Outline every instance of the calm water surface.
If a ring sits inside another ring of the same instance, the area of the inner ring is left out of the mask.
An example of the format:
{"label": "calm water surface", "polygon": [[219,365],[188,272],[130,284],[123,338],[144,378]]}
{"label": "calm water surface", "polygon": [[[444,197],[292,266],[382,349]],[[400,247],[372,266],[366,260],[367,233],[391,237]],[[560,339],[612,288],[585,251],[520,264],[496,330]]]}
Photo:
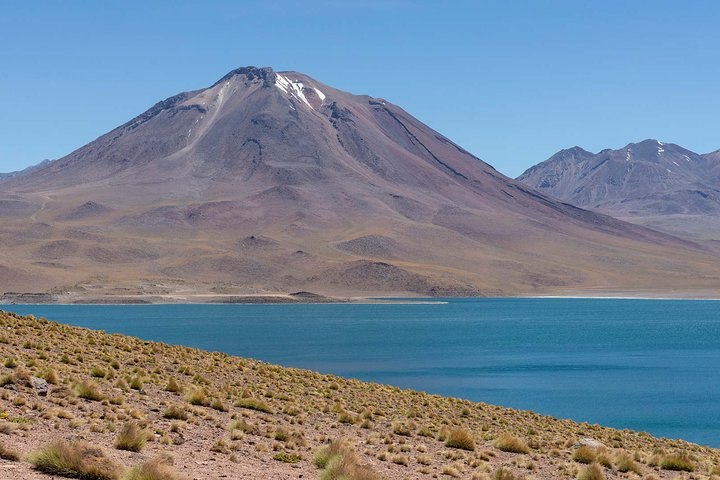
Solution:
{"label": "calm water surface", "polygon": [[549,299],[449,299],[447,304],[339,305],[269,305],[23,306],[13,305],[0,308],[80,326],[260,359],[265,361],[523,409],[621,428],[629,428],[720,447],[720,302],[703,301]]}

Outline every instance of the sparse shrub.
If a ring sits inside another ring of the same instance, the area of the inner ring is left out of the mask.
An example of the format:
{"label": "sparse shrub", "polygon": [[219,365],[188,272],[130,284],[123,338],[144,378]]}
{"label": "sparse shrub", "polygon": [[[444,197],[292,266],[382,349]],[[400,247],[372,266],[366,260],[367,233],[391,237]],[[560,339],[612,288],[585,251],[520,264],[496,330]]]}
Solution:
{"label": "sparse shrub", "polygon": [[235,402],[235,406],[241,408],[249,409],[259,411],[266,413],[274,413],[270,407],[260,400],[251,397],[249,398],[242,398]]}
{"label": "sparse shrub", "polygon": [[143,390],[144,383],[142,377],[138,376],[134,376],[131,380],[129,386],[130,388],[139,392]]}
{"label": "sparse shrub", "polygon": [[180,480],[183,478],[175,472],[170,461],[164,458],[155,458],[131,469],[125,477],[123,477],[123,480]]}
{"label": "sparse shrub", "polygon": [[683,471],[692,472],[695,470],[695,466],[688,456],[684,455],[672,454],[674,455],[667,455],[662,458],[660,462],[660,468],[665,470],[678,471]]}
{"label": "sparse shrub", "polygon": [[580,470],[577,476],[577,480],[605,480],[605,476],[602,467],[597,463],[591,463]]}
{"label": "sparse shrub", "polygon": [[320,475],[320,480],[379,480],[380,478],[370,467],[361,465],[358,460],[354,452],[342,441],[333,441],[331,444],[318,451],[313,459],[313,463],[323,470]]}
{"label": "sparse shrub", "polygon": [[606,468],[612,468],[612,462],[610,458],[607,453],[603,451],[598,453],[595,459],[595,462]]}
{"label": "sparse shrub", "polygon": [[7,422],[8,421],[4,421],[0,422],[0,433],[7,435],[9,435],[13,433],[18,427],[19,426],[15,423]]}
{"label": "sparse shrub", "polygon": [[409,463],[409,459],[407,456],[403,455],[394,455],[391,459],[392,463],[398,464],[400,465],[407,466]]}
{"label": "sparse shrub", "polygon": [[0,459],[11,461],[18,461],[20,458],[20,453],[12,448],[7,446],[2,442],[0,442]]}
{"label": "sparse shrub", "polygon": [[40,373],[40,378],[42,378],[47,381],[47,383],[55,385],[57,385],[59,381],[58,375],[54,369],[46,369],[41,375]]}
{"label": "sparse shrub", "polygon": [[246,433],[250,433],[255,428],[244,420],[235,420],[230,422],[228,426],[228,431],[238,430]]}
{"label": "sparse shrub", "polygon": [[455,478],[459,478],[461,475],[458,469],[455,467],[451,465],[444,465],[442,469],[442,473],[445,475]]}
{"label": "sparse shrub", "polygon": [[461,449],[471,451],[475,451],[475,442],[472,433],[467,430],[463,429],[455,429],[450,431],[447,437],[445,444],[447,447]]}
{"label": "sparse shrub", "polygon": [[174,393],[180,393],[182,390],[182,388],[172,376],[168,381],[167,386],[166,384],[165,391],[166,391]]}
{"label": "sparse shrub", "polygon": [[183,407],[178,405],[171,405],[163,412],[163,417],[167,419],[180,420],[188,420],[188,414],[187,410]]}
{"label": "sparse shrub", "polygon": [[210,449],[210,451],[218,453],[223,453],[225,454],[229,452],[228,449],[228,445],[226,441],[222,439],[218,439],[215,443]]}
{"label": "sparse shrub", "polygon": [[101,401],[105,398],[101,392],[98,385],[93,381],[89,380],[85,380],[75,386],[75,393],[81,398],[92,401]]}
{"label": "sparse shrub", "polygon": [[596,452],[593,448],[583,445],[576,449],[573,455],[573,460],[579,463],[586,464],[590,464],[595,462],[596,456]]}
{"label": "sparse shrub", "polygon": [[301,411],[297,406],[293,405],[288,405],[283,409],[283,413],[290,416],[295,416],[300,415]]}
{"label": "sparse shrub", "polygon": [[7,368],[13,369],[17,367],[17,363],[15,359],[11,357],[8,357],[4,362],[4,366]]}
{"label": "sparse shrub", "polygon": [[491,477],[492,480],[516,480],[516,476],[509,468],[505,467],[500,467],[494,471]]}
{"label": "sparse shrub", "polygon": [[147,441],[148,432],[146,430],[142,429],[134,422],[127,422],[117,435],[114,444],[116,449],[136,452],[140,452],[144,447]]}
{"label": "sparse shrub", "polygon": [[413,423],[409,422],[392,422],[392,430],[394,434],[402,436],[412,436],[416,427]]}
{"label": "sparse shrub", "polygon": [[325,468],[332,457],[342,454],[344,447],[343,443],[337,440],[332,442],[328,445],[323,447],[316,452],[313,457],[312,463],[317,467],[321,469]]}
{"label": "sparse shrub", "polygon": [[621,452],[616,456],[615,461],[615,465],[618,471],[623,473],[630,472],[634,472],[641,476],[642,472],[639,466],[631,456],[625,452]]}
{"label": "sparse shrub", "polygon": [[30,454],[29,461],[36,469],[47,474],[78,478],[85,480],[118,480],[120,468],[117,464],[107,457],[101,449],[83,442],[58,441],[42,447]]}
{"label": "sparse shrub", "polygon": [[220,400],[218,399],[214,399],[210,404],[211,408],[218,411],[227,412],[228,410],[224,403]]}
{"label": "sparse shrub", "polygon": [[344,411],[339,413],[337,417],[337,421],[340,423],[347,424],[353,424],[355,420],[355,419],[352,415],[347,412]]}
{"label": "sparse shrub", "polygon": [[282,452],[277,454],[273,455],[273,459],[280,462],[293,464],[301,461],[301,456],[294,454],[290,454]]}
{"label": "sparse shrub", "polygon": [[203,406],[207,404],[207,400],[205,392],[203,389],[194,389],[186,395],[186,399],[190,404],[198,406]]}
{"label": "sparse shrub", "polygon": [[529,449],[525,442],[521,439],[510,434],[507,433],[503,434],[492,442],[493,447],[505,452],[525,454],[529,453]]}

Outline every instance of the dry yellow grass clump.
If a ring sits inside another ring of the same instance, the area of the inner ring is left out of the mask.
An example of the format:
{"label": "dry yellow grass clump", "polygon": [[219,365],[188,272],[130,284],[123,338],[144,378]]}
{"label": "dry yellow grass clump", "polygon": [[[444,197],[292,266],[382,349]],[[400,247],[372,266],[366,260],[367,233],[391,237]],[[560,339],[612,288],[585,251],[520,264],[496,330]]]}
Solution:
{"label": "dry yellow grass clump", "polygon": [[[355,480],[432,478],[507,479],[579,478],[584,479],[647,478],[670,479],[682,474],[705,480],[720,473],[720,451],[680,441],[653,438],[649,434],[617,430],[488,405],[272,365],[252,360],[62,325],[44,320],[0,312],[0,478],[11,466],[15,480],[47,478],[46,474],[92,479],[142,480],[173,480],[199,478],[306,478]],[[581,438],[590,438],[601,447],[574,447]]]}

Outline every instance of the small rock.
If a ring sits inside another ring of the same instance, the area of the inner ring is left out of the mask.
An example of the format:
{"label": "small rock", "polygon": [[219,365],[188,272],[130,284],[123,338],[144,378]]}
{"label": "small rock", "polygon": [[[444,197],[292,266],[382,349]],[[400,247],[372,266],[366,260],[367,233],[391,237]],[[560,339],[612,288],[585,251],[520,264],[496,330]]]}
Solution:
{"label": "small rock", "polygon": [[591,438],[582,438],[579,440],[574,445],[574,447],[578,447],[585,446],[591,448],[605,448],[605,445],[601,442]]}
{"label": "small rock", "polygon": [[32,376],[31,379],[31,384],[35,389],[38,396],[47,396],[48,392],[48,385],[47,381],[41,378]]}

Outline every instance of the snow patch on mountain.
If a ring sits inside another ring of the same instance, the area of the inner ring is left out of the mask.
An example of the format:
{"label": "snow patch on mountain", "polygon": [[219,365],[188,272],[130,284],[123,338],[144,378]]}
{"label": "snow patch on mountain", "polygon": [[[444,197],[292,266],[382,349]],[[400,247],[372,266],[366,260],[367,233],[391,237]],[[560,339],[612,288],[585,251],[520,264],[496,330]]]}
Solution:
{"label": "snow patch on mountain", "polygon": [[[303,102],[312,109],[313,108],[303,92],[304,88],[304,83],[295,81],[277,73],[275,85],[286,94],[288,94]],[[319,96],[324,100],[324,95],[317,89],[315,89]]]}

